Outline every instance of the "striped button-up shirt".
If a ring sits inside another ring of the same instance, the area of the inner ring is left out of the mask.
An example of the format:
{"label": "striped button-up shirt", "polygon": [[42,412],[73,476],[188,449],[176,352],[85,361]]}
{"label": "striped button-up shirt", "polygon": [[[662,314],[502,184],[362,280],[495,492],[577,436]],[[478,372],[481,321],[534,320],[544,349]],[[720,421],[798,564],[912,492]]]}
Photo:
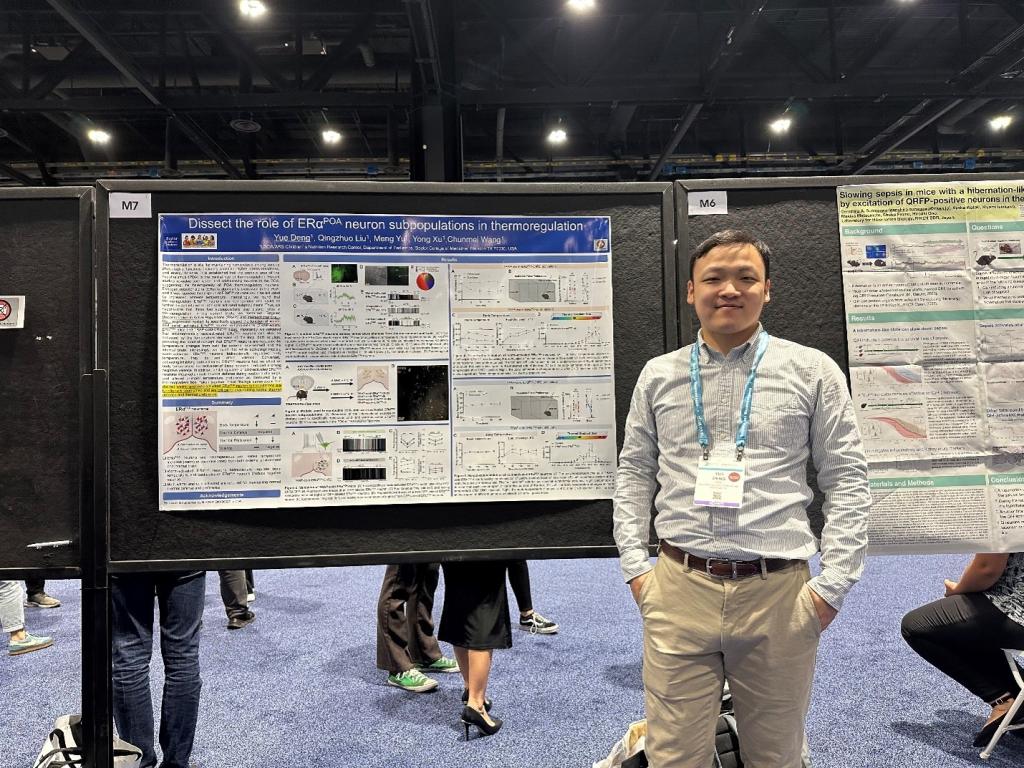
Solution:
{"label": "striped button-up shirt", "polygon": [[[690,388],[690,346],[650,360],[644,368],[635,387],[619,459],[614,506],[614,536],[620,552],[622,573],[627,581],[650,570],[648,546],[652,499],[656,510],[655,529],[660,539],[700,557],[745,560],[760,558],[809,559],[819,548],[805,510],[813,495],[805,477],[809,455],[818,469],[817,484],[825,495],[820,575],[811,580],[810,587],[836,610],[861,575],[867,540],[867,518],[871,501],[867,479],[867,467],[851,400],[842,370],[822,352],[772,336],[756,374],[749,431],[744,457],[746,478],[743,502],[738,510],[693,505],[698,461],[701,455]],[[762,328],[752,339],[724,356],[707,346],[698,335],[705,416],[712,449],[735,445],[742,396]]]}

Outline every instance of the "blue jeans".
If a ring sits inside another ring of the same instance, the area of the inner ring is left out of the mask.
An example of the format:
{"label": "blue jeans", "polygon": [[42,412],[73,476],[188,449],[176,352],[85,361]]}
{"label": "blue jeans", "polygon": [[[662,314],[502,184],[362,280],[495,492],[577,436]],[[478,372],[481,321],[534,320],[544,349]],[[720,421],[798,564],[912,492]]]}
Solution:
{"label": "blue jeans", "polygon": [[150,665],[153,638],[154,596],[159,606],[160,618],[160,646],[165,670],[159,738],[163,757],[162,768],[187,768],[197,723],[201,684],[199,665],[199,631],[201,626],[205,591],[205,573],[191,574],[145,574],[117,575],[111,578],[112,628],[112,675],[115,723],[120,737],[143,750],[141,768],[153,768],[156,764],[154,745],[154,718],[150,685]]}

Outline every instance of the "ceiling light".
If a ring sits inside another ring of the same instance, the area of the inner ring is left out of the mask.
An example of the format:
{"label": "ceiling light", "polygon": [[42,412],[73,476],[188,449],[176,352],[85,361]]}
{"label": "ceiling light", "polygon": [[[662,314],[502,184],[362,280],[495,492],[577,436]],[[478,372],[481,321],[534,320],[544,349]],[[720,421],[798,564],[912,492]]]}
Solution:
{"label": "ceiling light", "polygon": [[769,124],[769,127],[772,132],[776,134],[782,134],[788,132],[791,126],[792,122],[791,118],[780,117]]}
{"label": "ceiling light", "polygon": [[254,18],[262,17],[267,11],[266,5],[260,0],[240,0],[239,9],[242,15]]}
{"label": "ceiling light", "polygon": [[108,144],[111,138],[111,134],[101,129],[89,129],[87,132],[87,138],[92,142],[96,144]]}
{"label": "ceiling light", "polygon": [[595,0],[567,0],[567,6],[574,11],[581,13],[589,12],[594,10],[596,6]]}
{"label": "ceiling light", "polygon": [[567,134],[564,128],[556,127],[551,130],[548,135],[547,138],[548,143],[555,144],[564,144],[567,140]]}
{"label": "ceiling light", "polygon": [[322,132],[322,138],[325,143],[331,145],[340,143],[342,139],[342,135],[339,131],[332,129],[324,129]]}
{"label": "ceiling light", "polygon": [[989,124],[990,128],[995,131],[1001,131],[1007,129],[1014,119],[1009,115],[999,115],[990,119]]}

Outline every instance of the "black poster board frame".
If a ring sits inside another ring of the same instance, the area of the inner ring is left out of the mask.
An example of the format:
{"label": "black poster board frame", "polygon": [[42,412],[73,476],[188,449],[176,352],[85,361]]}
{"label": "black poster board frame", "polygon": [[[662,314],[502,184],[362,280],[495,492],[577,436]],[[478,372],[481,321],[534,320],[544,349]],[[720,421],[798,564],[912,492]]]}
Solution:
{"label": "black poster board frame", "polygon": [[[75,564],[47,565],[0,565],[0,578],[15,580],[36,577],[60,579],[77,578],[81,575],[80,563],[84,546],[82,532],[88,521],[88,478],[91,473],[92,455],[91,413],[87,396],[91,385],[88,377],[93,365],[93,310],[91,290],[93,249],[93,210],[94,188],[82,186],[59,187],[0,188],[0,201],[39,201],[56,200],[77,201],[76,256],[78,289],[77,305],[71,308],[77,318],[78,337],[75,346],[77,350],[78,395],[77,423],[68,426],[77,432],[79,448],[77,460],[76,490],[68,497],[77,499],[77,526],[66,534],[73,543],[67,551],[77,553],[70,558],[58,557],[54,559],[79,561]],[[53,510],[39,510],[41,515]],[[16,330],[2,333],[22,333]],[[39,550],[45,555],[47,550]]]}
{"label": "black poster board frame", "polygon": [[[399,196],[440,196],[451,199],[510,196],[565,200],[570,209],[579,212],[572,203],[581,199],[609,199],[635,198],[637,204],[653,209],[656,197],[660,228],[660,261],[662,274],[658,276],[665,288],[659,309],[664,346],[658,353],[678,347],[676,291],[668,289],[677,282],[678,268],[675,247],[675,219],[671,183],[573,184],[453,184],[441,183],[311,182],[133,181],[104,180],[97,183],[97,208],[96,213],[97,367],[107,371],[110,365],[110,296],[111,222],[109,218],[109,195],[114,192],[152,194],[154,219],[161,213],[187,212],[196,208],[161,208],[157,198],[164,193],[186,193],[192,195],[235,193],[240,194],[320,193]],[[156,558],[119,556],[115,546],[109,561],[111,573],[195,569],[310,567],[380,563],[429,562],[446,560],[617,556],[617,549],[609,544],[580,546],[463,548],[404,551],[369,551],[353,553],[310,552],[302,555]],[[251,199],[234,210],[252,210]],[[545,207],[545,213],[557,215],[559,211]],[[611,503],[606,501],[610,526]],[[109,371],[116,378],[118,371]]]}

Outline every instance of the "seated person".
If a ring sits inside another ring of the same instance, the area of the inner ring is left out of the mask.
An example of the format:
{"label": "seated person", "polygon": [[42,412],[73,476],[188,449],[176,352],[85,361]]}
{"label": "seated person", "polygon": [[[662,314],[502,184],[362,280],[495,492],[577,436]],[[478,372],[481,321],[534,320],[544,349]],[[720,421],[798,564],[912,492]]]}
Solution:
{"label": "seated person", "polygon": [[[975,738],[974,746],[985,746],[1020,692],[1001,649],[1024,649],[1024,553],[1008,554],[977,554],[965,569],[959,581],[945,580],[946,597],[911,611],[902,620],[902,635],[913,650],[938,669],[955,680],[991,706],[991,713],[985,725]],[[1024,706],[1015,717],[1014,722],[1024,720]]]}

